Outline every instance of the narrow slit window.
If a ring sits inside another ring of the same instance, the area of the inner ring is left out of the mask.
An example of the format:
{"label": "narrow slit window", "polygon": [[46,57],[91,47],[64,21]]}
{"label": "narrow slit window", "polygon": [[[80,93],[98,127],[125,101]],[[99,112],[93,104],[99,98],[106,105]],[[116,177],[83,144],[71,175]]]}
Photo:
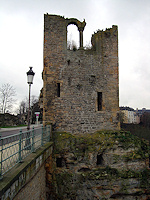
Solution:
{"label": "narrow slit window", "polygon": [[70,60],[67,60],[68,66],[70,65]]}
{"label": "narrow slit window", "polygon": [[101,111],[102,109],[102,92],[98,92],[97,95],[98,93],[98,111]]}
{"label": "narrow slit window", "polygon": [[60,83],[57,83],[57,97],[60,97]]}

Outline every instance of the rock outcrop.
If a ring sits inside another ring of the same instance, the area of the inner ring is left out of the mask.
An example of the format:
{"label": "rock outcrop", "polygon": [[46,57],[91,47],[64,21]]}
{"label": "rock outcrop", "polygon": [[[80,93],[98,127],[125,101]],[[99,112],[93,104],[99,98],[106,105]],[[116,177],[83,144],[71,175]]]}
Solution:
{"label": "rock outcrop", "polygon": [[150,199],[150,180],[149,157],[149,146],[146,141],[140,139],[132,135],[128,132],[124,132],[120,131],[116,132],[110,131],[101,131],[93,134],[79,135],[74,135],[66,133],[53,133],[54,145],[53,156],[47,160],[46,166],[47,176],[47,187],[48,191],[47,193],[48,199],[71,200],[81,200],[116,199],[122,200],[123,199],[135,199],[142,200]]}

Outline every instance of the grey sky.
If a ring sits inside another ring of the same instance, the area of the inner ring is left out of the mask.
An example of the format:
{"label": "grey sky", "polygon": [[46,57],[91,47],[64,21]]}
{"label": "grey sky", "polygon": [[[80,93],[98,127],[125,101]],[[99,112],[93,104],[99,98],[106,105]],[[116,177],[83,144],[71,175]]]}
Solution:
{"label": "grey sky", "polygon": [[92,35],[95,31],[112,27],[112,25],[118,25],[119,37],[119,70],[120,92],[120,106],[129,106],[135,108],[141,108],[143,107],[150,108],[150,25],[150,0],[67,0],[1,0],[0,5],[0,70],[0,85],[8,82],[16,88],[17,98],[18,102],[24,99],[28,94],[28,85],[26,81],[26,73],[29,69],[29,66],[33,66],[33,71],[35,72],[34,83],[32,86],[32,95],[38,96],[43,85],[41,75],[43,68],[43,37],[44,15],[45,13],[61,15],[67,18],[76,18],[81,21],[85,20],[87,24],[84,31],[84,45],[89,43]]}

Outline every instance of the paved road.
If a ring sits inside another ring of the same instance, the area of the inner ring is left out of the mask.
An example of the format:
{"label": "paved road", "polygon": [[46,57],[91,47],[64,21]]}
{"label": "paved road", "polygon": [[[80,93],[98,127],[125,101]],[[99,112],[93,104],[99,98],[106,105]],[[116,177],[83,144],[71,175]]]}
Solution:
{"label": "paved road", "polygon": [[[1,128],[0,131],[0,136],[3,137],[9,136],[14,134],[19,133],[20,130],[25,131],[27,130],[27,127],[18,127],[14,128]],[[32,125],[31,124],[30,128],[31,130],[34,126],[36,128],[42,126],[40,125],[34,125],[36,124]]]}
{"label": "paved road", "polygon": [[[35,128],[36,134],[40,134],[40,129],[37,129],[41,127],[41,125],[31,125],[30,128],[30,132],[27,132],[27,127],[23,127],[19,128],[21,127],[17,128],[19,127],[15,128],[2,128],[0,131],[0,136],[2,137],[6,137],[8,138],[6,138],[2,140],[4,141],[0,140],[0,147],[2,144],[3,142],[3,145],[5,145],[13,142],[19,140],[20,136],[19,135],[21,129],[23,134],[21,136],[22,139],[31,137],[33,127]],[[13,137],[7,137],[7,136],[11,136]]]}

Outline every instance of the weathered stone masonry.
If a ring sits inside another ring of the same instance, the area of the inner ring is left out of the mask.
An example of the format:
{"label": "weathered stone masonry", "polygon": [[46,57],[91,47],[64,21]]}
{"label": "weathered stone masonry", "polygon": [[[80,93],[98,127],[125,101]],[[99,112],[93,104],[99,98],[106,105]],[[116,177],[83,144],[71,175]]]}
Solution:
{"label": "weathered stone masonry", "polygon": [[[87,50],[83,49],[83,31],[86,24],[85,21],[81,22],[76,19],[66,19],[63,17],[55,15],[50,15],[46,14],[44,17],[44,50],[43,89],[43,120],[44,124],[52,123],[55,130],[61,131],[65,131],[73,133],[79,133],[92,132],[103,129],[119,129],[119,124],[117,118],[117,112],[119,109],[119,94],[118,71],[118,33],[117,26],[112,26],[112,28],[102,31],[98,31],[92,35],[91,41],[92,43],[92,48]],[[72,23],[78,27],[80,39],[80,48],[77,50],[67,50],[67,26]]]}

